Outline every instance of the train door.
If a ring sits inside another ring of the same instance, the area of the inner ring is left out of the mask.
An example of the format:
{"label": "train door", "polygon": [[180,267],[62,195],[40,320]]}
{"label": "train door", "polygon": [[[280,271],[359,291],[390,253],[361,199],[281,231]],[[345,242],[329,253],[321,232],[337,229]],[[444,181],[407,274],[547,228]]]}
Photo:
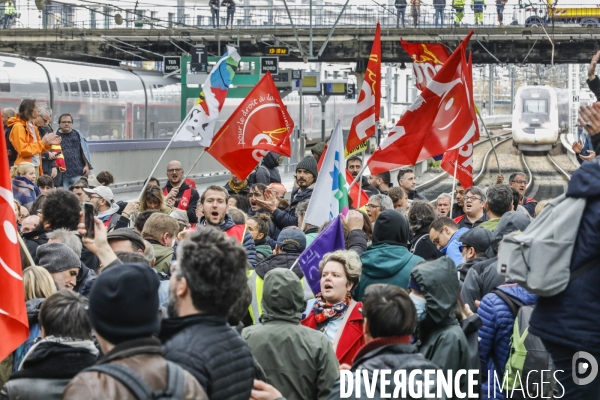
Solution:
{"label": "train door", "polygon": [[125,139],[132,139],[133,137],[133,117],[134,119],[133,110],[133,104],[129,102],[128,102],[126,106],[126,126]]}

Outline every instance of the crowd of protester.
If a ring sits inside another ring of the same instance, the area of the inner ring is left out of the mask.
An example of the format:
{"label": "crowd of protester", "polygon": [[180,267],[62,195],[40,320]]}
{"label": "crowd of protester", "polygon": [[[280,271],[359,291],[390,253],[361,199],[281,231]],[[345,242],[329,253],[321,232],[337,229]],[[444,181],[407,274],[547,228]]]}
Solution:
{"label": "crowd of protester", "polygon": [[[177,160],[168,163],[166,185],[151,177],[140,201],[116,202],[111,187],[115,177],[108,170],[91,177],[86,148],[67,115],[61,116],[61,131],[40,136],[34,121],[39,117],[35,102],[25,101],[10,121],[18,153],[11,171],[17,221],[25,245],[22,249],[23,282],[30,335],[0,366],[0,399],[134,399],[151,392],[191,399],[340,399],[340,370],[407,370],[439,369],[443,371],[478,370],[480,398],[510,399],[494,376],[503,377],[511,356],[516,307],[533,306],[529,334],[538,336],[549,356],[546,367],[560,370],[553,394],[570,399],[594,399],[600,392],[600,377],[585,387],[571,381],[571,357],[580,350],[600,359],[600,330],[594,317],[600,312],[597,292],[600,282],[598,267],[554,297],[541,298],[498,273],[498,253],[504,236],[527,229],[546,204],[526,197],[527,175],[518,171],[486,188],[457,186],[454,193],[440,195],[435,207],[417,191],[414,170],[400,169],[393,183],[389,172],[367,177],[359,184],[370,200],[361,209],[351,209],[342,221],[346,248],[319,256],[320,292],[314,294],[297,260],[324,227],[307,225],[304,220],[319,173],[318,163],[325,147],[322,143],[296,165],[294,190],[287,194],[277,168],[282,156],[271,152],[246,180],[233,178],[223,186],[211,185],[200,194]],[[588,198],[576,240],[571,270],[600,257],[600,164],[594,159],[583,162],[568,184],[567,196]],[[59,183],[43,174],[43,156],[54,145],[62,145],[66,168]],[[600,108],[598,104],[583,108],[580,115],[597,153],[600,148]],[[88,239],[80,210],[83,202],[93,204],[95,237]],[[353,177],[362,169],[362,159],[351,156],[345,165]],[[455,383],[466,392],[466,374]],[[600,89],[598,77],[591,83]]]}

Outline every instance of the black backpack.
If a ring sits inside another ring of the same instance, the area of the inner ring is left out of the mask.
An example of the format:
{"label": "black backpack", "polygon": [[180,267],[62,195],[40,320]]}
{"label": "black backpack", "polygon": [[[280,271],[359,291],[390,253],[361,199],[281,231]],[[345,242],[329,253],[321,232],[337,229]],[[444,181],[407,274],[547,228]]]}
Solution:
{"label": "black backpack", "polygon": [[12,128],[15,125],[13,125],[5,129],[5,140],[9,165],[9,168],[13,166],[18,156],[18,154],[12,143],[11,143],[9,139]]}
{"label": "black backpack", "polygon": [[112,377],[120,382],[130,390],[138,400],[180,400],[184,399],[184,393],[185,385],[183,369],[179,366],[172,362],[167,361],[168,369],[168,385],[166,389],[161,391],[153,391],[140,375],[131,369],[121,364],[111,363],[107,364],[95,365],[84,370],[85,372],[90,371],[94,371],[106,374]]}

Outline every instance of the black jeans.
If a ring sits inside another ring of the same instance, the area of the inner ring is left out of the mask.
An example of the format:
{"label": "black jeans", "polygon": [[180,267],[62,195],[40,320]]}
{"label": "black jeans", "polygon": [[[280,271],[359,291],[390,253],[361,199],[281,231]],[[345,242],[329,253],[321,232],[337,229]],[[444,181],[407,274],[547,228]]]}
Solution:
{"label": "black jeans", "polygon": [[219,9],[217,8],[211,8],[212,20],[213,28],[215,28],[219,27]]}
{"label": "black jeans", "polygon": [[397,8],[397,27],[401,26],[400,25],[400,20],[402,23],[402,27],[405,27],[405,22],[404,20],[405,16],[405,12],[406,8]]}
{"label": "black jeans", "polygon": [[[600,377],[596,376],[593,381],[587,384],[581,385],[575,383],[573,376],[583,379],[591,375],[585,375],[581,376],[578,374],[573,375],[573,359],[578,350],[556,344],[552,342],[543,341],[552,358],[554,370],[556,371],[555,375],[560,384],[556,384],[556,398],[560,398],[566,400],[574,399],[581,400],[596,400],[600,399]],[[600,354],[591,355],[595,360],[587,360],[588,366],[596,362],[596,372],[598,372],[598,362],[600,359]],[[586,362],[585,358],[575,358],[575,361],[579,360]],[[580,362],[575,362],[576,372]]]}
{"label": "black jeans", "polygon": [[230,23],[230,19],[232,27],[234,22],[234,17],[235,9],[229,9],[228,7],[227,12],[227,21],[226,23],[227,27]]}

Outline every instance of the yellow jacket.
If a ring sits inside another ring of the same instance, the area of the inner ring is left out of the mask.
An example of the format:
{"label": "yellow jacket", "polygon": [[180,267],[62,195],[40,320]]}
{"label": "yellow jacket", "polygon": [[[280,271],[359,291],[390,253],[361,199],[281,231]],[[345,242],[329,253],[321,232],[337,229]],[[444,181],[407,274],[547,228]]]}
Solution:
{"label": "yellow jacket", "polygon": [[[32,156],[48,152],[51,148],[51,144],[45,144],[41,139],[37,127],[33,125],[34,130],[32,133],[30,130],[27,122],[20,118],[18,114],[8,120],[7,125],[12,128],[10,134],[9,139],[19,155],[15,161],[15,165],[25,162],[31,162]],[[41,156],[40,158],[40,174],[42,174]],[[32,135],[36,136],[37,141],[35,143]]]}

